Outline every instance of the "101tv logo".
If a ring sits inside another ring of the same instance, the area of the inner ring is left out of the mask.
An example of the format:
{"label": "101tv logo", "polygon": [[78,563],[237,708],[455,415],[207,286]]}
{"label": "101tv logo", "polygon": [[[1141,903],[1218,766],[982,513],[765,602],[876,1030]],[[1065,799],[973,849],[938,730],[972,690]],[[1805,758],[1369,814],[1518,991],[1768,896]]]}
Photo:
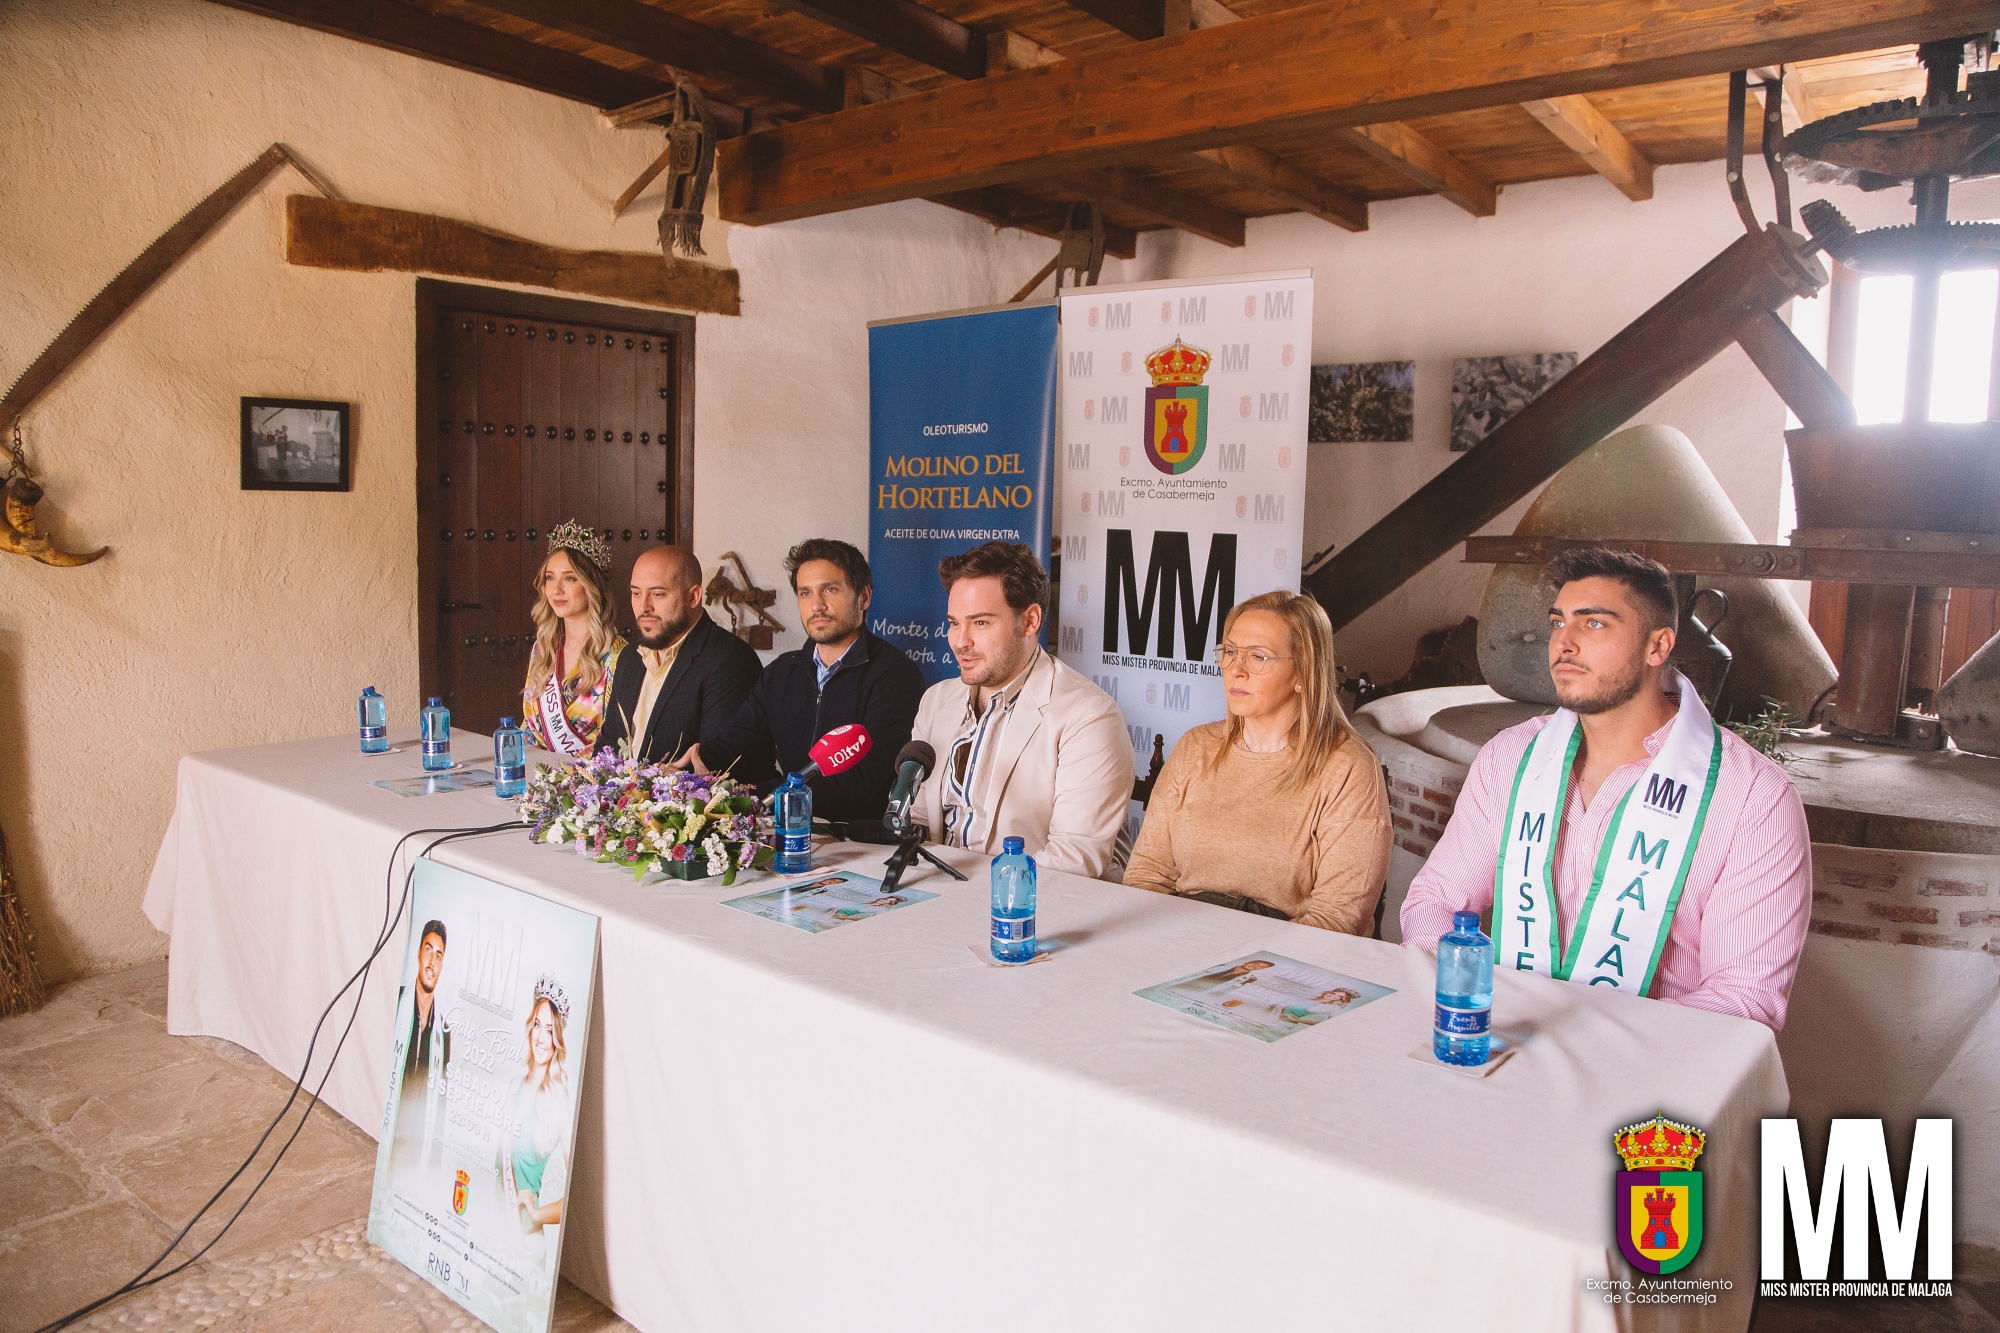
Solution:
{"label": "101tv logo", "polygon": [[[1881,1119],[1832,1119],[1816,1203],[1796,1119],[1767,1119],[1762,1122],[1760,1296],[1950,1296],[1953,1271],[1953,1126],[1949,1119],[1916,1119],[1900,1206]],[[1837,1230],[1841,1246],[1841,1279],[1828,1280]],[[1920,1234],[1925,1242],[1924,1278],[1913,1280]],[[1788,1234],[1796,1261],[1796,1278],[1788,1261]]]}

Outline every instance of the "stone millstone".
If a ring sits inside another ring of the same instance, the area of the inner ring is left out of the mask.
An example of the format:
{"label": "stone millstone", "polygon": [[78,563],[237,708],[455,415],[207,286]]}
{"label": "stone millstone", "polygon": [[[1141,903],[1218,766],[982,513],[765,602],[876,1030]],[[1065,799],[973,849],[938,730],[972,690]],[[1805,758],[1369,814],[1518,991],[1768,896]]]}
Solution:
{"label": "stone millstone", "polygon": [[1936,696],[1937,711],[1950,738],[1960,750],[1982,755],[2000,756],[2000,635],[1996,635],[1977,651],[1947,681]]}
{"label": "stone millstone", "polygon": [[[1751,543],[1753,535],[1687,437],[1671,427],[1642,424],[1614,434],[1565,466],[1532,504],[1515,531],[1516,536]],[[1716,635],[1735,655],[1717,710],[1721,718],[1748,718],[1761,709],[1764,696],[1778,699],[1803,719],[1836,678],[1835,668],[1798,606],[1776,582],[1750,578],[1702,576],[1697,586],[1718,588],[1729,597],[1729,610]],[[1489,581],[1479,614],[1478,658],[1487,683],[1512,700],[1548,704],[1557,702],[1547,663],[1547,613],[1553,592],[1535,566],[1498,565]],[[1713,599],[1703,599],[1702,613],[1712,615]]]}

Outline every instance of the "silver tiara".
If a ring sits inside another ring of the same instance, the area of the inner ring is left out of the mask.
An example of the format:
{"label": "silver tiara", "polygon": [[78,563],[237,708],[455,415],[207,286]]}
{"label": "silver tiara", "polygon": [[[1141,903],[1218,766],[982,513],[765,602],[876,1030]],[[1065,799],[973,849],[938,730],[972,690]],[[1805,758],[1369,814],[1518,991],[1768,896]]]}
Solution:
{"label": "silver tiara", "polygon": [[548,537],[549,552],[566,549],[578,552],[588,559],[600,570],[608,569],[611,561],[611,548],[607,538],[574,520],[570,520],[550,530]]}
{"label": "silver tiara", "polygon": [[570,1003],[565,991],[558,981],[552,976],[545,974],[537,982],[534,989],[534,996],[537,1001],[546,999],[566,1023],[570,1015]]}

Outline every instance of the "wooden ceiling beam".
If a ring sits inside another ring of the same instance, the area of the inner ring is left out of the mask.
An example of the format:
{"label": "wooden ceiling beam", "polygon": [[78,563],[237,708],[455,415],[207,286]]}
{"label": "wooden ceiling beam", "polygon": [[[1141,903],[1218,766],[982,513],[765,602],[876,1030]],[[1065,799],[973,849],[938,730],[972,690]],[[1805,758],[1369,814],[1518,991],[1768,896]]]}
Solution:
{"label": "wooden ceiling beam", "polygon": [[[931,197],[932,202],[977,216],[997,226],[1010,227],[1054,239],[1060,238],[1068,218],[1069,205],[1028,198],[990,187],[955,194]],[[1106,254],[1125,259],[1136,258],[1136,233],[1131,229],[1106,222]]]}
{"label": "wooden ceiling beam", "polygon": [[1257,148],[1245,144],[1216,149],[1200,150],[1190,155],[1242,182],[1286,200],[1300,209],[1353,233],[1368,230],[1368,203],[1364,198]]}
{"label": "wooden ceiling beam", "polygon": [[1653,165],[1584,95],[1573,95],[1522,103],[1524,109],[1632,201],[1650,200],[1653,195]]}
{"label": "wooden ceiling beam", "polygon": [[1166,8],[1170,0],[1066,0],[1070,7],[1086,13],[1132,38],[1143,41],[1160,37],[1167,32]]}
{"label": "wooden ceiling beam", "polygon": [[[460,19],[418,9],[390,0],[213,0],[222,5],[509,82],[530,89],[603,108],[625,106],[668,90],[668,84],[655,76],[618,69],[575,54]],[[739,134],[744,121],[740,108],[712,102],[721,134]]]}
{"label": "wooden ceiling beam", "polygon": [[966,81],[985,76],[988,61],[986,35],[910,0],[775,0],[785,8]]}
{"label": "wooden ceiling beam", "polygon": [[1115,201],[1164,224],[1228,247],[1239,248],[1245,244],[1245,221],[1244,217],[1147,178],[1128,167],[1111,167],[1098,171],[1074,174],[1066,179],[1072,187],[1096,199]]}
{"label": "wooden ceiling beam", "polygon": [[843,71],[693,21],[639,0],[476,0],[482,6],[701,77],[720,79],[811,112],[840,111],[845,104]]}
{"label": "wooden ceiling beam", "polygon": [[1477,217],[1492,216],[1497,208],[1497,191],[1494,184],[1424,136],[1401,122],[1383,122],[1337,131],[1340,140],[1395,169],[1427,191],[1440,195]]}
{"label": "wooden ceiling beam", "polygon": [[1795,62],[1976,31],[1994,20],[1994,0],[1706,0],[1692,7],[1674,0],[1564,0],[1561,24],[1551,24],[1546,0],[1437,0],[1414,8],[1402,0],[1328,0],[1172,37],[1172,52],[1145,44],[1096,51],[1039,69],[944,88],[731,140],[721,146],[722,216],[744,222],[775,221],[1055,174],[1133,163],[1168,152],[1227,146],[1258,134],[1331,130],[1715,74],[1778,61]]}

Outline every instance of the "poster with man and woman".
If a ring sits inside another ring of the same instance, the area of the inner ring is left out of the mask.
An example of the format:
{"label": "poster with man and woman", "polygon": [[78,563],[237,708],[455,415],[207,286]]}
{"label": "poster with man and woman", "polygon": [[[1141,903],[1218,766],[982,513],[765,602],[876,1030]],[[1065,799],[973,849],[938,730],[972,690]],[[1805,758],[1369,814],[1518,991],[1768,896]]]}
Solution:
{"label": "poster with man and woman", "polygon": [[551,1325],[596,969],[598,918],[449,867],[420,859],[415,871],[408,941],[399,977],[391,1060],[368,1225],[369,1238],[500,1333],[546,1333]]}
{"label": "poster with man and woman", "polygon": [[1272,953],[1259,952],[1174,980],[1140,990],[1134,994],[1209,1023],[1269,1043],[1396,992],[1388,987]]}

